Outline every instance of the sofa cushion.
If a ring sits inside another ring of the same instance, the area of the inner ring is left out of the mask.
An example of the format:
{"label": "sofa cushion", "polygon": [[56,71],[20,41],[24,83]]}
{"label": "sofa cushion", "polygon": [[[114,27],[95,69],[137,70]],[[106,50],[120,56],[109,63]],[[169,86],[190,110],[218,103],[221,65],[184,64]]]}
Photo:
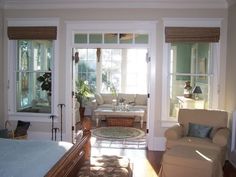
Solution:
{"label": "sofa cushion", "polygon": [[136,94],[135,100],[135,104],[138,105],[147,105],[147,95],[145,94]]}
{"label": "sofa cushion", "polygon": [[212,129],[212,127],[205,125],[190,123],[189,122],[189,126],[188,135],[186,136],[197,137],[201,138],[205,138],[209,137],[210,132]]}
{"label": "sofa cushion", "polygon": [[127,103],[131,103],[135,101],[135,94],[131,94],[119,93],[118,96],[118,100],[122,99],[121,98],[125,99],[126,104]]}
{"label": "sofa cushion", "polygon": [[103,105],[104,104],[112,104],[112,100],[115,99],[113,95],[108,93],[109,94],[101,94],[102,97],[104,101]]}
{"label": "sofa cushion", "polygon": [[104,102],[103,98],[100,93],[96,93],[95,96],[96,101],[98,105],[104,104]]}

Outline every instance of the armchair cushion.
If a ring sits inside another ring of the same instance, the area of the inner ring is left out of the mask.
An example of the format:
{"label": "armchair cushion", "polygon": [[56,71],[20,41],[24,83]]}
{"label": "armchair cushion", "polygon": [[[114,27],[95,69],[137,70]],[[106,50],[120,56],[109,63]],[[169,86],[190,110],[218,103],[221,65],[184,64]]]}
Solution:
{"label": "armchair cushion", "polygon": [[211,133],[212,128],[211,126],[203,125],[199,124],[189,123],[189,127],[188,134],[187,136],[196,137],[202,138],[206,138],[209,137],[210,131]]}
{"label": "armchair cushion", "polygon": [[217,129],[220,127],[227,127],[228,117],[228,116],[227,112],[223,111],[215,110],[194,109],[180,109],[178,116],[178,121],[179,123],[184,125],[185,133],[186,136],[188,133],[189,127],[188,129],[189,123],[189,122],[197,124],[206,125],[213,127],[213,132],[216,128]]}
{"label": "armchair cushion", "polygon": [[183,126],[179,125],[176,125],[170,128],[165,131],[165,137],[170,140],[176,140],[182,137],[183,137],[184,133]]}
{"label": "armchair cushion", "polygon": [[213,142],[214,143],[220,146],[222,146],[222,147],[227,145],[229,134],[230,133],[228,128],[221,128],[223,129],[219,129],[215,134],[212,140]]}
{"label": "armchair cushion", "polygon": [[[179,130],[179,128],[175,127],[167,130],[165,134],[167,139],[166,144],[166,148],[169,149],[179,145],[195,147],[196,148],[201,148],[214,149],[219,151],[219,158],[222,165],[223,165],[225,160],[228,140],[229,135],[229,131],[227,127],[228,118],[228,114],[224,111],[214,110],[192,109],[180,109],[178,115],[178,122],[181,126],[183,128],[182,132],[183,136],[179,138],[179,134],[174,131]],[[208,131],[208,136],[204,138],[195,137],[191,136],[186,136],[189,132],[189,127],[191,127],[190,123],[199,124],[208,126],[213,128],[210,134]]]}

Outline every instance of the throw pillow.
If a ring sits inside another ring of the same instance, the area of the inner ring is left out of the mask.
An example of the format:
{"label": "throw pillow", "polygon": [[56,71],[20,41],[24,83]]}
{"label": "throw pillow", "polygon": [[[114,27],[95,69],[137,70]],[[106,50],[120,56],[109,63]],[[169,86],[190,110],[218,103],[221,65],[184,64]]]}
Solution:
{"label": "throw pillow", "polygon": [[189,123],[189,128],[187,137],[188,136],[201,138],[205,138],[209,137],[209,135],[212,129],[213,128],[207,125],[203,125],[199,124]]}
{"label": "throw pillow", "polygon": [[136,94],[135,103],[137,105],[147,105],[147,95],[145,94]]}
{"label": "throw pillow", "polygon": [[27,131],[30,125],[30,122],[20,121],[20,119],[17,123],[17,126],[15,131],[14,134],[15,137],[27,135]]}
{"label": "throw pillow", "polygon": [[102,94],[96,93],[95,96],[96,102],[97,100],[98,105],[100,105],[104,103],[104,101],[101,95]]}

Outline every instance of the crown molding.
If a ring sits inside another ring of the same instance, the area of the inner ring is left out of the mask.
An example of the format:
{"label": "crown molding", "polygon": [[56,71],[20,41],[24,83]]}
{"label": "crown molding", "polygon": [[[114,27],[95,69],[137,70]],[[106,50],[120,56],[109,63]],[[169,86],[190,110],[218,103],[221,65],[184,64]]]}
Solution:
{"label": "crown molding", "polygon": [[211,9],[224,8],[228,8],[228,3],[224,0],[98,0],[43,0],[37,0],[39,1],[33,0],[1,0],[0,2],[3,2],[3,8],[6,9],[65,9],[100,8],[160,8],[183,9],[199,9],[197,8],[204,9]]}

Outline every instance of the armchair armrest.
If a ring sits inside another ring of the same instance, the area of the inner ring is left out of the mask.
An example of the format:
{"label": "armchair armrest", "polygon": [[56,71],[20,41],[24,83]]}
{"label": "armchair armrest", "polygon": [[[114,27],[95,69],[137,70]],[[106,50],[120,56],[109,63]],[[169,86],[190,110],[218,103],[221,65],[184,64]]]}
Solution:
{"label": "armchair armrest", "polygon": [[184,131],[183,126],[179,125],[175,125],[175,126],[169,128],[165,131],[165,135],[166,139],[175,140],[179,139],[179,138],[183,137],[184,133]]}
{"label": "armchair armrest", "polygon": [[212,141],[216,144],[222,146],[222,147],[227,145],[230,132],[228,128],[222,128],[218,130],[213,137]]}

